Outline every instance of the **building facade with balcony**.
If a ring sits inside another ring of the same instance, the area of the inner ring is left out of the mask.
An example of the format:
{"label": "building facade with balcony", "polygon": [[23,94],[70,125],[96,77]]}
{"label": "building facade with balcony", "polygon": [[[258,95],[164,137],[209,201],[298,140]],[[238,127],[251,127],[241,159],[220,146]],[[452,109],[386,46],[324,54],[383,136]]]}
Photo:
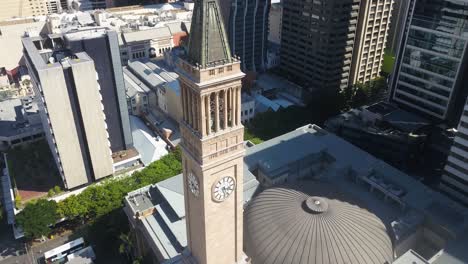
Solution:
{"label": "building facade with balcony", "polygon": [[385,50],[390,28],[391,18],[394,0],[362,0],[361,3],[359,18],[359,23],[355,43],[353,63],[351,65],[350,79],[349,81],[351,85],[358,83],[365,83],[380,76],[381,68],[383,64]]}
{"label": "building facade with balcony", "polygon": [[280,69],[287,78],[312,91],[317,90],[332,92],[345,88],[358,82],[366,82],[379,75],[383,59],[384,50],[389,27],[393,0],[375,0],[369,1],[361,0],[304,1],[292,0],[284,2],[283,7]]}

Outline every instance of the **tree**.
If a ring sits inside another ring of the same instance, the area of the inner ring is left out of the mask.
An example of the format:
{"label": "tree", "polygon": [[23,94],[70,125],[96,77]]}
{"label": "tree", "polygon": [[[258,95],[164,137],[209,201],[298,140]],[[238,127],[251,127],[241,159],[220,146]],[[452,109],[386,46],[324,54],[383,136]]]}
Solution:
{"label": "tree", "polygon": [[133,243],[131,237],[131,233],[126,234],[122,233],[121,233],[119,237],[119,239],[121,243],[119,246],[119,253],[126,256],[127,260],[132,260],[133,258]]}
{"label": "tree", "polygon": [[34,238],[38,238],[42,236],[46,236],[50,234],[51,230],[50,226],[54,225],[59,218],[59,216],[57,213],[57,205],[55,201],[50,201],[43,199],[41,199],[34,203],[30,203],[26,204],[25,208],[18,214],[16,218],[17,224],[23,228],[25,236],[30,239]]}
{"label": "tree", "polygon": [[54,189],[55,194],[60,194],[62,191],[60,187],[56,185],[56,187],[55,185],[53,189]]}
{"label": "tree", "polygon": [[77,196],[73,195],[71,195],[71,196],[66,199],[65,199],[58,203],[57,208],[57,212],[61,217],[65,217],[71,220],[75,218],[79,218],[82,219],[86,216],[88,211],[87,208],[87,201],[83,200],[80,200]]}
{"label": "tree", "polygon": [[16,193],[15,198],[15,207],[18,209],[22,207],[22,199],[19,193]]}

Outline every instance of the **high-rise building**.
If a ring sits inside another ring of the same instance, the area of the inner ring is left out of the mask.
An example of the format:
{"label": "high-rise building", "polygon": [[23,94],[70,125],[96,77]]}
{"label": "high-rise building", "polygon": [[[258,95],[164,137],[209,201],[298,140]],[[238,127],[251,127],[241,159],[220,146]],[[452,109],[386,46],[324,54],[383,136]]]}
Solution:
{"label": "high-rise building", "polygon": [[365,83],[380,76],[381,68],[383,64],[385,49],[391,21],[392,7],[394,0],[361,0],[359,14],[359,18],[357,34],[354,43],[353,59],[351,65],[350,79],[349,82],[352,85],[358,83]]}
{"label": "high-rise building", "polygon": [[0,21],[6,19],[17,17],[41,16],[59,12],[61,11],[60,0],[36,0],[32,1],[20,0],[2,0],[0,4],[1,4],[0,13]]}
{"label": "high-rise building", "polygon": [[463,113],[458,126],[457,133],[450,151],[446,164],[444,172],[441,179],[440,188],[441,190],[453,199],[462,203],[468,206],[468,99],[463,109]]}
{"label": "high-rise building", "polygon": [[102,96],[102,101],[108,129],[112,152],[116,152],[133,147],[133,139],[132,139],[127,107],[124,81],[117,33],[113,31],[89,29],[68,33],[64,35],[67,47],[76,53],[81,52],[85,52],[93,60],[97,74]]}
{"label": "high-rise building", "polygon": [[252,0],[248,1],[240,0],[219,0],[219,3],[227,31],[228,38],[232,53],[241,58],[241,66],[243,71],[249,71],[260,72],[266,70],[266,58],[268,42],[268,20],[270,4],[270,0]]}
{"label": "high-rise building", "polygon": [[437,121],[445,121],[450,125],[456,126],[458,124],[468,91],[468,70],[467,66],[468,58],[467,46],[468,42],[468,36],[466,32],[468,28],[468,2],[460,0],[421,0],[416,2],[410,14],[410,21],[397,57],[392,83],[391,100],[397,103],[402,107],[415,111]]}
{"label": "high-rise building", "polygon": [[84,52],[75,53],[69,49],[65,48],[66,39],[59,36],[46,38],[36,37],[23,39],[24,55],[38,103],[45,134],[65,186],[68,189],[80,186],[113,174],[113,163],[110,146],[108,130],[102,102],[102,90],[98,82],[94,61]]}
{"label": "high-rise building", "polygon": [[406,28],[409,23],[410,14],[412,13],[412,9],[414,6],[415,0],[401,0],[399,1],[395,1],[394,6],[392,13],[391,22],[390,28],[388,36],[387,47],[393,54],[398,52],[401,43],[403,38],[406,31]]}
{"label": "high-rise building", "polygon": [[272,1],[268,20],[269,30],[268,41],[279,45],[281,44],[281,37],[282,23],[283,9],[283,5],[281,1],[273,3]]}
{"label": "high-rise building", "polygon": [[389,25],[393,1],[389,0],[370,1],[364,0],[346,0],[312,1],[290,0],[284,2],[282,28],[281,58],[280,67],[282,72],[290,79],[310,90],[334,91],[345,88],[357,82],[366,82],[378,76],[383,60],[383,56]]}
{"label": "high-rise building", "polygon": [[240,68],[241,62],[232,57],[217,0],[195,1],[187,57],[179,61],[180,81],[183,112],[183,120],[181,124],[181,132],[183,156],[184,191],[188,249],[198,263],[211,263],[224,264],[239,263],[243,258],[243,176],[244,166],[243,127],[241,123],[241,80],[244,76]]}

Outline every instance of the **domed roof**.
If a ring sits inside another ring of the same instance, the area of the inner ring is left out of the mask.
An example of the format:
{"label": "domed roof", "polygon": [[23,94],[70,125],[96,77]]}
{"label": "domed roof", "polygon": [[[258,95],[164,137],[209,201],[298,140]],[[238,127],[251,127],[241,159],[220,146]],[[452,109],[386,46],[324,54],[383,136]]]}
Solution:
{"label": "domed roof", "polygon": [[358,206],[357,201],[349,197],[329,184],[321,183],[304,183],[299,187],[284,186],[268,189],[259,194],[249,205],[244,214],[245,218],[244,227],[245,232],[246,252],[251,259],[253,264],[299,264],[310,263],[319,264],[323,263],[332,264],[378,264],[391,263],[393,259],[393,253],[392,244],[385,227],[381,220],[369,211]]}

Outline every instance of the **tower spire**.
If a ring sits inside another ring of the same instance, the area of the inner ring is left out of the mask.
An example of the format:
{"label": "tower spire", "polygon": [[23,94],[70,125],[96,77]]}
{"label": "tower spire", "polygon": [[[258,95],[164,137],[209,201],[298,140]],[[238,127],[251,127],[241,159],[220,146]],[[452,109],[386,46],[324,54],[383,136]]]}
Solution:
{"label": "tower spire", "polygon": [[191,64],[199,66],[203,68],[232,62],[232,57],[223,21],[218,2],[218,0],[195,0],[195,4],[192,19],[190,36],[189,37],[188,60]]}

